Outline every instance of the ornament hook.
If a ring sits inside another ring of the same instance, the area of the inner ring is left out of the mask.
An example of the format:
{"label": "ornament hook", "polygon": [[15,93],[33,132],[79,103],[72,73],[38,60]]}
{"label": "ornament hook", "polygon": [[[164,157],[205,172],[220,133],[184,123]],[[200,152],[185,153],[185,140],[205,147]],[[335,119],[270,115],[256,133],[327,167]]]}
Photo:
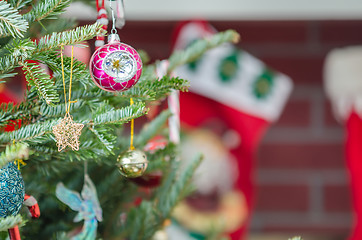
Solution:
{"label": "ornament hook", "polygon": [[[125,16],[124,5],[124,1],[122,0],[110,0],[109,3],[110,8],[112,13],[112,20],[113,22],[112,33],[116,33],[117,32],[115,28],[122,29],[125,24]],[[111,2],[115,2],[116,3],[111,3]],[[113,12],[116,11],[116,13]]]}
{"label": "ornament hook", "polygon": [[117,31],[115,26],[115,22],[114,9],[112,7],[111,2],[110,0],[109,5],[111,10],[112,18],[112,27],[111,34],[117,34]]}

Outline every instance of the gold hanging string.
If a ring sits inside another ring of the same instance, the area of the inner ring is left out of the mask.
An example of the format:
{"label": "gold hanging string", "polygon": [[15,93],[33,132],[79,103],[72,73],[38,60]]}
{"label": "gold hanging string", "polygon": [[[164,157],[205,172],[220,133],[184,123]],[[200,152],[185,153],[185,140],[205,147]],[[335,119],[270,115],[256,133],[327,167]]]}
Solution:
{"label": "gold hanging string", "polygon": [[[130,150],[134,150],[135,149],[133,145],[134,131],[134,119],[132,119],[131,122],[131,129],[130,144]],[[132,106],[134,103],[133,99],[131,97],[130,99],[130,105]]]}
{"label": "gold hanging string", "polygon": [[71,101],[72,77],[73,66],[74,52],[74,46],[71,47],[71,58],[70,75],[69,94],[68,99],[68,103],[67,100],[65,82],[64,64],[63,51],[63,45],[61,45],[61,58],[62,76],[64,93],[64,97],[66,112],[65,117],[58,122],[59,123],[52,127],[56,140],[58,148],[58,151],[62,151],[64,149],[68,146],[72,148],[72,150],[77,151],[79,150],[79,144],[80,146],[79,138],[81,134],[81,130],[84,128],[84,124],[73,122],[73,118],[70,114],[70,104],[77,101]]}
{"label": "gold hanging string", "polygon": [[18,170],[20,170],[20,164],[24,165],[25,167],[26,163],[21,159],[16,159],[15,162],[17,162]]}
{"label": "gold hanging string", "polygon": [[[21,159],[15,159],[14,164],[17,165],[19,171],[20,169],[20,164],[24,165],[25,167],[26,163]],[[13,141],[13,145],[15,145],[15,138]]]}
{"label": "gold hanging string", "polygon": [[73,65],[73,61],[74,57],[73,59],[74,53],[74,46],[72,46],[71,49],[71,64],[70,69],[71,67],[70,73],[70,77],[69,92],[68,107],[67,113],[68,112],[69,114],[70,108],[70,104],[75,102],[77,101],[71,101],[71,95],[72,83],[72,79]]}
{"label": "gold hanging string", "polygon": [[64,94],[64,98],[66,109],[67,107],[67,102],[66,95],[65,82],[64,69],[63,54],[63,45],[61,45],[61,59],[62,75],[63,84]]}
{"label": "gold hanging string", "polygon": [[70,73],[70,77],[68,102],[67,101],[65,83],[64,67],[63,52],[63,45],[61,45],[61,59],[62,75],[64,94],[64,98],[66,109],[66,113],[69,114],[70,108],[70,104],[73,103],[78,102],[76,101],[71,101],[71,97],[72,81],[73,64],[74,54],[74,46],[71,46],[71,60]]}

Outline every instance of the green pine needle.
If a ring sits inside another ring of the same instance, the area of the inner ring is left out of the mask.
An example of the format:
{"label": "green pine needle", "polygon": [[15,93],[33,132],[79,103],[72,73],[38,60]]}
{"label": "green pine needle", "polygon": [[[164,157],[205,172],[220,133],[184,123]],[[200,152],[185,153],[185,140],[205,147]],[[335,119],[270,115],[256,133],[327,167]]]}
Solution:
{"label": "green pine needle", "polygon": [[121,109],[113,109],[106,112],[98,115],[93,119],[93,123],[90,124],[96,126],[98,125],[113,124],[122,124],[127,122],[131,120],[132,119],[137,118],[146,114],[145,109],[145,104],[141,102],[140,103],[136,103],[130,106],[125,107]]}
{"label": "green pine needle", "polygon": [[80,27],[78,27],[72,30],[61,32],[59,33],[55,32],[49,35],[47,35],[39,39],[38,43],[38,47],[35,52],[37,53],[49,51],[49,50],[60,47],[62,45],[70,45],[91,39],[97,35],[103,32],[102,25],[96,23],[92,25],[87,25]]}
{"label": "green pine needle", "polygon": [[57,123],[57,120],[49,120],[51,121],[36,122],[38,123],[31,124],[24,126],[17,130],[10,132],[4,132],[0,134],[0,143],[10,143],[14,140],[17,142],[25,142],[29,141],[29,143],[35,143],[39,141],[48,141],[49,137],[44,135],[51,133],[52,127],[53,126]]}
{"label": "green pine needle", "polygon": [[23,37],[28,28],[28,22],[21,16],[17,10],[13,8],[10,4],[5,1],[0,1],[0,37],[2,37],[11,36],[15,38],[18,37]]}
{"label": "green pine needle", "polygon": [[37,64],[35,63],[25,62],[20,64],[23,66],[23,71],[25,72],[25,76],[27,81],[29,85],[35,87],[35,88],[38,92],[39,96],[40,96],[45,100],[47,104],[51,104],[59,101],[59,97],[54,85],[54,82],[51,80],[49,75],[45,73],[44,69],[43,69]]}
{"label": "green pine needle", "polygon": [[35,43],[28,38],[26,39],[14,39],[13,41],[6,45],[4,49],[8,50],[9,54],[18,59],[20,60],[18,61],[23,61],[31,56],[35,48]]}
{"label": "green pine needle", "polygon": [[104,148],[110,152],[110,153],[114,153],[111,151],[113,150],[116,138],[111,134],[112,129],[107,128],[106,130],[105,128],[101,129],[89,128],[94,134],[100,142],[101,143],[103,144]]}
{"label": "green pine needle", "polygon": [[14,8],[19,10],[29,5],[32,1],[33,0],[8,0],[7,2]]}
{"label": "green pine needle", "polygon": [[38,1],[37,5],[35,5],[31,11],[24,15],[24,18],[29,22],[40,21],[44,19],[56,19],[56,16],[61,15],[59,14],[63,13],[65,8],[68,7],[71,2],[71,0],[40,0],[42,1]]}
{"label": "green pine needle", "polygon": [[6,231],[11,228],[15,227],[17,225],[23,225],[23,220],[19,213],[18,215],[14,216],[9,216],[5,218],[0,218],[0,231]]}
{"label": "green pine needle", "polygon": [[27,144],[19,143],[15,143],[17,144],[14,144],[6,146],[6,149],[0,155],[0,169],[8,163],[14,161],[18,159],[27,159],[29,156],[29,152]]}
{"label": "green pine needle", "polygon": [[170,73],[178,67],[185,64],[196,60],[201,57],[204,53],[210,49],[217,47],[224,43],[229,42],[238,43],[240,36],[236,31],[232,30],[226,30],[226,31],[218,33],[214,35],[208,39],[201,39],[196,41],[183,51],[176,51],[170,56],[169,61],[169,66],[167,72]]}
{"label": "green pine needle", "polygon": [[143,146],[159,132],[161,128],[172,114],[169,110],[165,110],[155,118],[151,123],[144,127],[138,135],[136,139],[134,145],[137,147],[135,148]]}

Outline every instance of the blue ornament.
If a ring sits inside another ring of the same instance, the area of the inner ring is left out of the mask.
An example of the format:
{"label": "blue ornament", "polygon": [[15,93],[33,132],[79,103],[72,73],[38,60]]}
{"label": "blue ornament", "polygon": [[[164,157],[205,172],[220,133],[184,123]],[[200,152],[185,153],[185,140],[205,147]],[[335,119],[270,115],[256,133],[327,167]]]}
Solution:
{"label": "blue ornament", "polygon": [[24,199],[25,191],[23,179],[20,172],[17,168],[14,163],[10,162],[2,168],[0,170],[0,217],[4,218],[12,215],[14,216],[18,214],[23,203]]}

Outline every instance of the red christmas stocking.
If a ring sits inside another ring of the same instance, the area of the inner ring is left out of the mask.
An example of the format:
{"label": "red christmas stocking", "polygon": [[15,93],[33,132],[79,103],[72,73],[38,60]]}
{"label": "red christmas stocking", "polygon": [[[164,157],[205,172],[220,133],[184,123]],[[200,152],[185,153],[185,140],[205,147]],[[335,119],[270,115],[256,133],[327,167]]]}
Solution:
{"label": "red christmas stocking", "polygon": [[345,124],[346,130],[346,144],[345,149],[347,165],[350,176],[350,186],[352,197],[352,203],[354,214],[354,224],[351,233],[350,240],[358,240],[362,239],[362,153],[362,120],[361,116],[362,110],[362,70],[361,66],[362,60],[362,47],[357,46],[353,47],[349,47],[333,50],[327,57],[325,64],[325,89],[331,101],[336,118],[341,122]]}
{"label": "red christmas stocking", "polygon": [[[234,190],[243,195],[246,209],[236,208],[241,211],[239,215],[245,214],[245,220],[237,219],[238,223],[227,223],[233,226],[225,226],[224,230],[229,233],[231,239],[240,240],[246,231],[252,211],[254,192],[253,175],[255,167],[254,155],[261,139],[268,126],[278,118],[291,91],[292,84],[289,78],[268,68],[260,61],[246,52],[239,49],[230,44],[226,44],[208,52],[200,59],[188,65],[181,67],[176,71],[176,75],[189,80],[191,93],[183,93],[180,97],[180,108],[181,122],[194,128],[207,126],[216,119],[228,129],[236,133],[238,139],[230,150],[231,155],[236,159],[237,177],[234,183]],[[216,32],[208,23],[199,21],[186,23],[179,27],[175,37],[175,49],[183,49],[197,39],[210,36]],[[190,239],[199,239],[196,233],[190,233]],[[229,216],[232,218],[239,214],[235,211]],[[223,171],[219,174],[228,174]]]}
{"label": "red christmas stocking", "polygon": [[355,218],[354,229],[351,236],[350,240],[357,240],[362,239],[362,181],[361,174],[362,176],[362,166],[361,162],[362,158],[362,120],[359,115],[353,112],[348,119],[346,125],[347,131],[346,152],[346,156],[347,164],[350,175],[351,183],[350,183],[353,196],[352,200],[353,206],[355,213]]}

